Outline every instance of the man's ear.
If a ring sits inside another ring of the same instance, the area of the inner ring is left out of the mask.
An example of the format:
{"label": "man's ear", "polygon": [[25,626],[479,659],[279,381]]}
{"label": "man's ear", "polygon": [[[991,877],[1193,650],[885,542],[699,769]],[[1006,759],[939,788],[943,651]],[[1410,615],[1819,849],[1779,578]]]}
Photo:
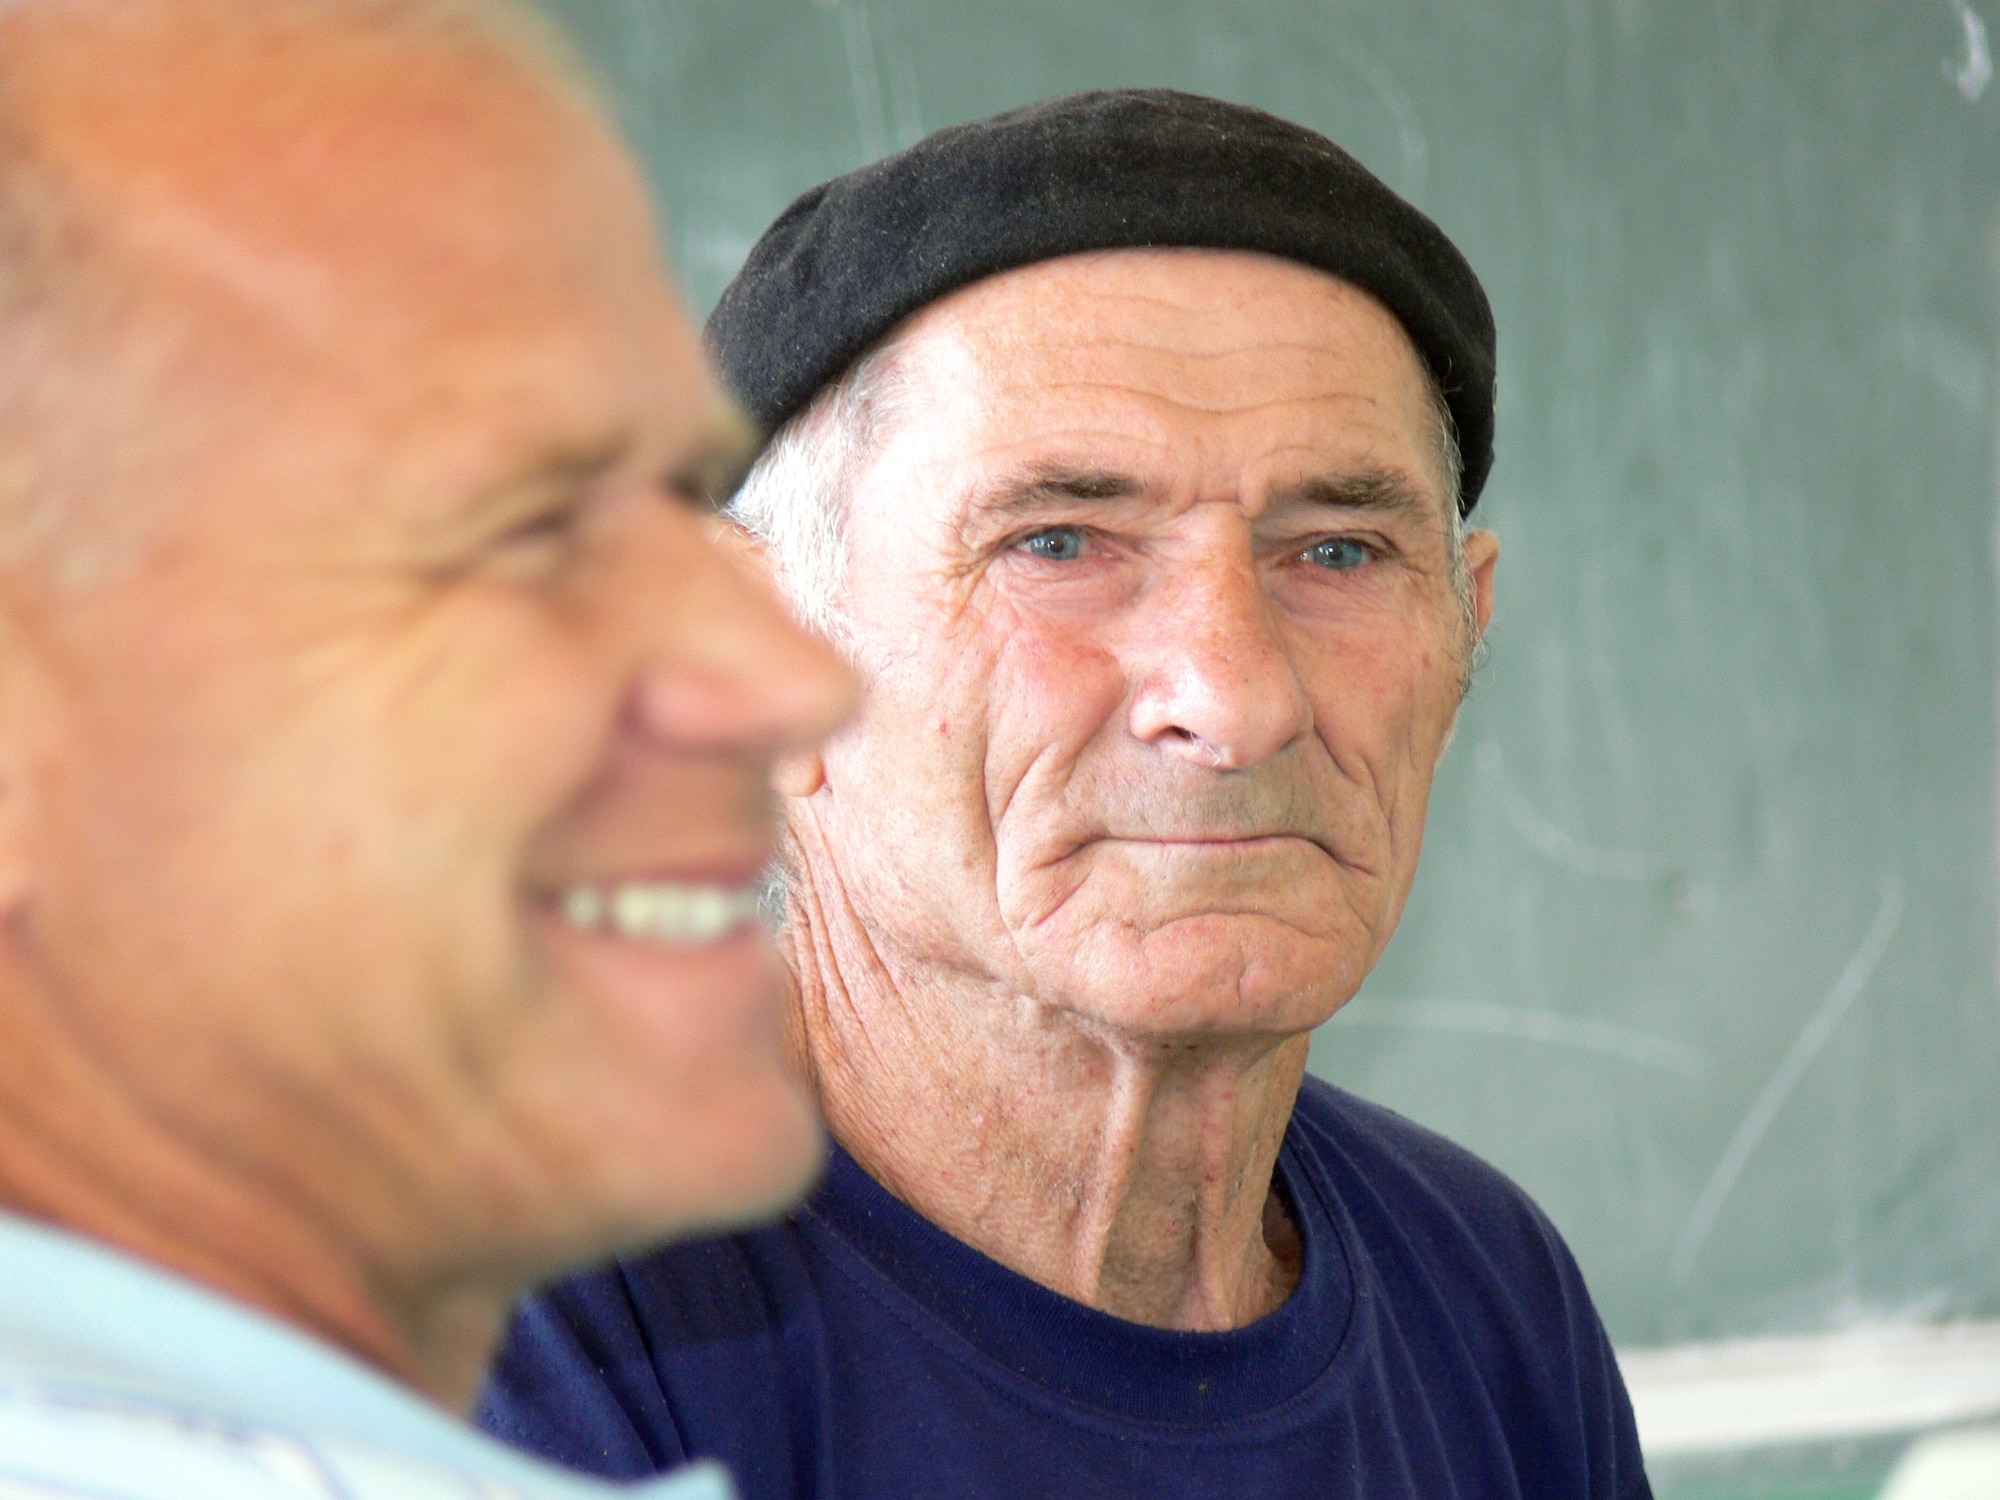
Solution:
{"label": "man's ear", "polygon": [[823,755],[816,749],[811,751],[791,752],[779,758],[773,767],[771,780],[774,788],[781,796],[801,799],[810,797],[826,784],[826,769]]}
{"label": "man's ear", "polygon": [[1470,578],[1474,620],[1478,634],[1483,637],[1490,622],[1494,601],[1493,587],[1500,546],[1497,536],[1491,531],[1481,530],[1469,533],[1464,540],[1466,564]]}

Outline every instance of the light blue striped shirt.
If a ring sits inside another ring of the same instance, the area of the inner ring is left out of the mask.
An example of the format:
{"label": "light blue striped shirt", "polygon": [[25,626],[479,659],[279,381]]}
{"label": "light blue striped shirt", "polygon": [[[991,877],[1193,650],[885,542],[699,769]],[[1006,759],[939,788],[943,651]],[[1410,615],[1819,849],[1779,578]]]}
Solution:
{"label": "light blue striped shirt", "polygon": [[337,1349],[191,1282],[93,1242],[0,1213],[0,1500],[476,1500],[730,1500],[732,1489],[719,1469],[702,1465],[645,1485],[618,1488],[562,1472],[509,1450]]}

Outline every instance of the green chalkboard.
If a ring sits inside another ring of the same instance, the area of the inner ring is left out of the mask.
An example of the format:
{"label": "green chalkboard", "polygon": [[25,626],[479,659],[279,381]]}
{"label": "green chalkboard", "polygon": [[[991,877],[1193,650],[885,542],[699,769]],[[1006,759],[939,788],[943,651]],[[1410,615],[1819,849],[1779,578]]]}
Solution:
{"label": "green chalkboard", "polygon": [[1171,84],[1259,104],[1327,131],[1442,222],[1487,280],[1502,330],[1500,456],[1481,516],[1504,540],[1492,653],[1439,783],[1423,871],[1399,937],[1361,996],[1315,1039],[1315,1069],[1467,1142],[1525,1182],[1566,1232],[1623,1345],[1894,1319],[2000,1315],[2000,933],[1996,933],[1995,367],[2000,348],[2000,99],[1978,9],[1938,0],[572,0],[560,7],[607,75],[656,181],[685,287],[706,308],[764,225],[801,189],[941,126],[1057,92],[1108,84]]}

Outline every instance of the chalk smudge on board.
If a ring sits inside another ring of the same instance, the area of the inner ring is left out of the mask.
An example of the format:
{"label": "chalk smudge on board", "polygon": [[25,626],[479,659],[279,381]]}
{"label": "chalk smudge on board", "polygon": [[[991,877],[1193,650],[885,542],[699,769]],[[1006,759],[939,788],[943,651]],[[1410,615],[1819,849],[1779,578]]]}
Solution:
{"label": "chalk smudge on board", "polygon": [[1964,44],[1964,58],[1959,61],[1945,61],[1944,73],[1969,103],[1977,103],[1992,79],[1993,68],[1986,29],[1983,20],[1967,0],[1958,0],[1957,9],[1961,21]]}
{"label": "chalk smudge on board", "polygon": [[840,3],[836,0],[836,8],[851,84],[860,146],[864,161],[874,161],[888,154],[890,135],[886,101],[877,65],[867,6],[863,3]]}
{"label": "chalk smudge on board", "polygon": [[1476,770],[1492,791],[1500,811],[1509,828],[1529,846],[1553,862],[1586,875],[1625,881],[1642,881],[1662,878],[1674,872],[1671,864],[1659,856],[1644,852],[1601,848],[1577,838],[1543,815],[1516,786],[1506,769],[1503,752],[1495,741],[1482,741],[1475,754]]}
{"label": "chalk smudge on board", "polygon": [[1359,1009],[1343,1010],[1339,1024],[1504,1038],[1593,1054],[1664,1072],[1691,1082],[1698,1082],[1708,1073],[1709,1059],[1701,1050],[1650,1032],[1588,1017],[1470,999],[1363,997]]}
{"label": "chalk smudge on board", "polygon": [[1696,1262],[1744,1168],[1803,1075],[1864,990],[1892,940],[1904,914],[1901,878],[1893,871],[1883,878],[1880,904],[1871,926],[1832,988],[1766,1082],[1718,1160],[1685,1223],[1669,1266],[1675,1286],[1687,1285]]}
{"label": "chalk smudge on board", "polygon": [[1422,207],[1428,180],[1428,140],[1411,96],[1387,67],[1371,54],[1343,39],[1335,43],[1336,54],[1366,82],[1383,106],[1396,133],[1402,178],[1395,185],[1402,196],[1415,206]]}
{"label": "chalk smudge on board", "polygon": [[[848,71],[863,160],[874,161],[913,144],[925,134],[922,116],[915,59],[908,48],[901,45],[893,12],[872,12],[865,0],[818,0],[822,8],[836,12]],[[877,21],[885,35],[878,41]],[[889,75],[886,87],[883,78],[884,67]]]}

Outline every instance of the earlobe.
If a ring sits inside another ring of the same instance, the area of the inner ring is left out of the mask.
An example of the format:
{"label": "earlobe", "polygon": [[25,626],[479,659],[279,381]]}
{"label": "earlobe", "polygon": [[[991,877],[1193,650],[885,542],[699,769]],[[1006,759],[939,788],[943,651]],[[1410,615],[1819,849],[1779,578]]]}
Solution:
{"label": "earlobe", "polygon": [[1482,530],[1468,534],[1464,541],[1466,562],[1471,581],[1474,618],[1478,634],[1483,637],[1490,622],[1493,609],[1493,582],[1500,550],[1499,540],[1493,532]]}
{"label": "earlobe", "polygon": [[783,797],[801,799],[811,797],[826,784],[826,771],[824,758],[817,750],[792,752],[781,756],[774,764],[771,778],[774,789]]}

